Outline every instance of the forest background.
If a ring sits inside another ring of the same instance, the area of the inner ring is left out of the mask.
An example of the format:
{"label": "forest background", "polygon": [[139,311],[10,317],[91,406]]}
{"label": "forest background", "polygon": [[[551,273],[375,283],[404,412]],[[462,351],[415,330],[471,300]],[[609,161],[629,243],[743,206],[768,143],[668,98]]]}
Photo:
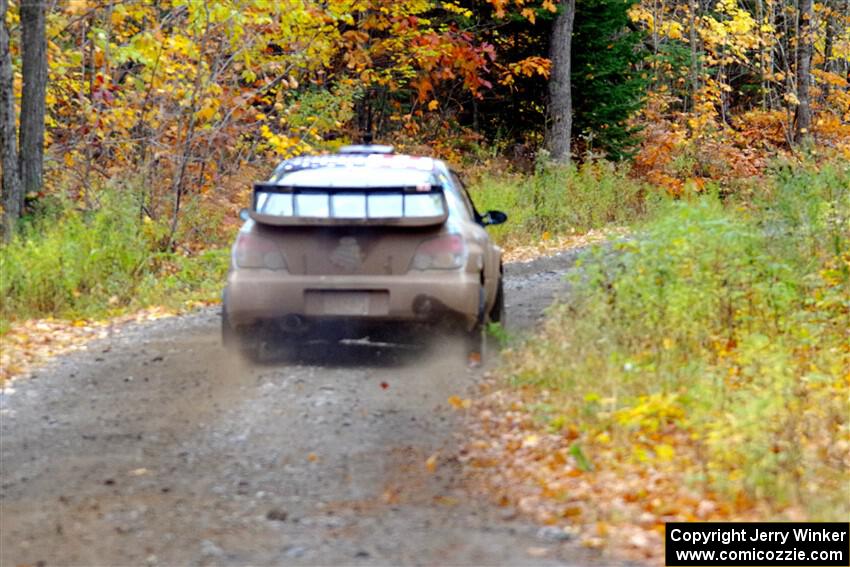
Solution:
{"label": "forest background", "polygon": [[[850,438],[846,403],[850,372],[850,0],[326,0],[67,0],[0,0],[0,102],[4,242],[0,251],[0,333],[6,344],[28,349],[33,318],[61,319],[76,327],[153,305],[182,309],[217,300],[228,262],[228,248],[253,181],[264,179],[281,158],[331,150],[369,135],[402,151],[443,157],[461,169],[482,208],[505,208],[512,220],[494,233],[508,250],[548,249],[591,230],[627,227],[636,237],[618,245],[620,263],[590,252],[573,302],[554,309],[542,333],[508,350],[504,374],[516,388],[524,417],[494,424],[469,450],[476,467],[502,463],[515,475],[489,475],[504,502],[526,502],[545,524],[579,517],[590,546],[608,539],[630,542],[639,553],[657,553],[658,527],[664,518],[847,518]],[[608,516],[580,505],[596,495],[623,503]],[[3,353],[1,379],[20,372],[18,361]],[[636,531],[613,539],[614,523]]]}

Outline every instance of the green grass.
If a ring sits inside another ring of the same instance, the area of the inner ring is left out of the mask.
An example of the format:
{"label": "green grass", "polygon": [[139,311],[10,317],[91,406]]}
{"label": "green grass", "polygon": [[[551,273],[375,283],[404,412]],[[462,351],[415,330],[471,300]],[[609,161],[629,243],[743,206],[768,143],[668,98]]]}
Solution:
{"label": "green grass", "polygon": [[661,198],[644,183],[628,177],[625,170],[606,162],[593,162],[577,167],[540,163],[533,175],[515,175],[485,176],[471,186],[470,193],[480,211],[493,209],[505,211],[509,217],[508,222],[490,229],[497,241],[524,244],[539,240],[544,233],[554,235],[586,231],[611,225],[625,226],[641,218],[656,207]]}
{"label": "green grass", "polygon": [[689,440],[696,462],[682,460],[681,469],[708,487],[733,499],[742,494],[780,509],[788,505],[802,506],[813,519],[845,519],[850,512],[845,490],[850,482],[850,415],[847,402],[850,381],[850,164],[837,163],[819,168],[779,166],[753,202],[722,202],[708,195],[689,202],[668,202],[636,230],[634,239],[586,253],[574,275],[572,300],[553,307],[544,330],[512,357],[510,372],[515,382],[558,392],[558,420],[578,424],[589,440],[602,433],[615,440],[623,459],[652,460],[659,431],[679,431]]}
{"label": "green grass", "polygon": [[99,210],[83,212],[67,205],[25,223],[12,241],[0,247],[0,332],[6,330],[12,320],[48,316],[64,318],[98,318],[152,305],[179,306],[185,301],[216,299],[220,293],[228,263],[227,250],[215,248],[193,255],[160,251],[167,225],[141,217],[136,206],[118,192],[104,194]]}
{"label": "green grass", "polygon": [[[152,305],[178,306],[187,301],[217,299],[227,270],[228,253],[215,227],[220,220],[192,200],[185,204],[177,242],[188,240],[208,242],[208,252],[188,254],[161,251],[168,231],[168,219],[156,221],[141,216],[132,198],[132,184],[114,183],[98,191],[99,208],[82,212],[69,203],[54,204],[53,209],[23,223],[12,242],[0,245],[0,333],[7,329],[12,320],[49,316],[64,318],[101,318]],[[539,240],[545,232],[554,235],[631,222],[645,214],[649,201],[646,185],[627,177],[623,171],[601,161],[576,168],[541,163],[533,176],[487,177],[470,188],[480,209],[502,209],[510,215],[509,223],[492,228],[495,238],[520,244]]]}

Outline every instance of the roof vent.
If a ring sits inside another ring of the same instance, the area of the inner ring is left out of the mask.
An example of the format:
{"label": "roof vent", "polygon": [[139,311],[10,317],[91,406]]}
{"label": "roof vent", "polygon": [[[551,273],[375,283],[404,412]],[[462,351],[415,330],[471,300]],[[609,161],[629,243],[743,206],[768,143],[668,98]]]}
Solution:
{"label": "roof vent", "polygon": [[381,145],[363,144],[361,145],[347,145],[340,148],[339,147],[338,154],[353,155],[389,154],[393,154],[394,150],[393,146],[387,145]]}

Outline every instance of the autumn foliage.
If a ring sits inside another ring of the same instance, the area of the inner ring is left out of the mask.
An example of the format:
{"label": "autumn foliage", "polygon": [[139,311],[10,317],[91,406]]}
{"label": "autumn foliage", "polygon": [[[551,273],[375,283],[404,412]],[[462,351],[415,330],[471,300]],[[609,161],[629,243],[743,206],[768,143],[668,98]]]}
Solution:
{"label": "autumn foliage", "polygon": [[[515,158],[514,147],[534,155],[546,120],[543,85],[550,72],[548,35],[558,3],[492,0],[468,2],[353,0],[272,2],[264,0],[98,2],[75,0],[57,6],[47,14],[49,75],[47,99],[47,175],[43,192],[28,196],[31,211],[53,196],[64,195],[88,210],[97,208],[103,182],[121,177],[133,186],[140,213],[169,227],[160,244],[164,250],[193,244],[202,228],[181,215],[188,201],[212,208],[237,207],[244,195],[244,168],[304,152],[332,149],[367,132],[422,151],[426,145],[455,161],[488,144]],[[770,158],[793,151],[796,110],[801,90],[806,92],[815,116],[809,133],[817,145],[850,154],[849,17],[834,0],[815,3],[812,14],[801,16],[778,0],[748,4],[732,0],[715,2],[635,2],[622,19],[622,3],[578,0],[576,31],[590,35],[576,46],[574,78],[580,158],[592,158],[597,148],[614,157],[629,156],[635,133],[645,140],[636,153],[635,172],[677,194],[714,180],[727,181],[762,171]],[[810,85],[797,84],[797,52],[806,40],[814,45]],[[6,13],[14,64],[20,55],[16,2]],[[604,144],[617,130],[628,134],[614,152]],[[646,97],[634,94],[646,85]]]}
{"label": "autumn foliage", "polygon": [[[620,540],[637,556],[656,558],[664,520],[846,519],[850,440],[847,417],[850,346],[850,219],[850,15],[843,0],[792,3],[780,0],[576,0],[574,164],[555,167],[540,150],[548,121],[546,93],[552,23],[563,4],[536,0],[71,0],[52,4],[47,14],[48,62],[45,181],[41,190],[27,193],[24,219],[0,251],[0,330],[20,361],[5,353],[0,380],[26,368],[39,351],[67,351],[79,336],[99,334],[89,320],[162,304],[174,310],[216,300],[228,263],[227,249],[253,181],[264,178],[278,160],[303,153],[329,151],[371,134],[408,152],[438,155],[468,171],[479,206],[507,210],[512,220],[493,233],[519,259],[596,230],[618,235],[633,226],[633,237],[586,254],[570,301],[555,307],[540,334],[507,354],[507,365],[483,401],[453,404],[476,415],[464,461],[498,500],[549,524],[573,524],[581,540],[593,548]],[[6,14],[17,107],[22,91],[19,2],[12,0]],[[66,322],[23,320],[55,316]]]}
{"label": "autumn foliage", "polygon": [[820,169],[781,166],[764,182],[763,195],[730,208],[721,205],[717,195],[673,202],[630,239],[587,252],[574,272],[571,297],[554,307],[541,333],[507,354],[507,365],[476,407],[465,458],[469,468],[503,505],[516,507],[546,524],[572,527],[588,547],[612,546],[616,553],[661,560],[664,521],[841,520],[847,517],[850,462],[850,424],[846,405],[850,378],[850,174],[846,163]]}

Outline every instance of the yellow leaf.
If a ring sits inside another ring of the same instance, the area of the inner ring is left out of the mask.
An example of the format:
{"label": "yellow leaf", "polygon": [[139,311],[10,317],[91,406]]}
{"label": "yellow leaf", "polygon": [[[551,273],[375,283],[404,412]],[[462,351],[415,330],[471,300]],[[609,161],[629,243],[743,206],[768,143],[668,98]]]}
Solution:
{"label": "yellow leaf", "polygon": [[434,502],[441,505],[446,506],[455,506],[459,503],[458,499],[446,496],[438,496],[434,498]]}
{"label": "yellow leaf", "polygon": [[794,92],[788,92],[783,95],[784,100],[793,106],[796,106],[800,104],[799,100]]}
{"label": "yellow leaf", "polygon": [[655,453],[658,458],[663,461],[668,461],[672,460],[675,455],[675,450],[671,445],[662,443],[655,447]]}
{"label": "yellow leaf", "polygon": [[198,119],[202,121],[207,121],[213,117],[215,113],[215,109],[209,106],[207,106],[200,110],[197,114]]}
{"label": "yellow leaf", "polygon": [[70,14],[75,15],[84,13],[88,8],[88,4],[86,0],[70,0],[67,9]]}
{"label": "yellow leaf", "polygon": [[439,106],[439,104],[437,100],[431,100],[428,104],[428,111],[432,111],[436,110]]}
{"label": "yellow leaf", "polygon": [[455,409],[468,409],[471,405],[471,400],[467,399],[461,399],[460,397],[452,395],[447,399],[448,403]]}
{"label": "yellow leaf", "polygon": [[120,26],[124,21],[125,17],[125,13],[120,10],[114,10],[110,18],[113,26]]}
{"label": "yellow leaf", "polygon": [[73,156],[70,152],[66,152],[63,157],[64,158],[64,162],[67,167],[71,167],[74,165],[74,161]]}
{"label": "yellow leaf", "polygon": [[436,470],[438,465],[438,461],[439,453],[435,453],[427,459],[425,464],[427,469],[430,473],[434,473]]}
{"label": "yellow leaf", "polygon": [[523,447],[534,447],[538,445],[540,441],[540,437],[535,434],[530,434],[523,439]]}

